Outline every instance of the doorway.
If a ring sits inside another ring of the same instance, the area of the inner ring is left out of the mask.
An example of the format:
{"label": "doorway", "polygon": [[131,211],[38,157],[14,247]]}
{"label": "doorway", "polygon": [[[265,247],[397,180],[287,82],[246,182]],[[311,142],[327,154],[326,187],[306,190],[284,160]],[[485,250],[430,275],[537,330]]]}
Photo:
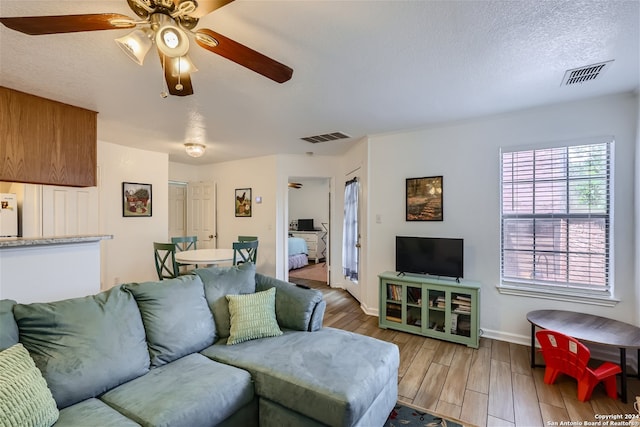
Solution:
{"label": "doorway", "polygon": [[[288,252],[287,265],[289,280],[295,283],[301,280],[310,280],[330,286],[330,242],[331,232],[330,217],[331,177],[290,177],[288,191]],[[301,258],[300,252],[306,249],[307,258]]]}

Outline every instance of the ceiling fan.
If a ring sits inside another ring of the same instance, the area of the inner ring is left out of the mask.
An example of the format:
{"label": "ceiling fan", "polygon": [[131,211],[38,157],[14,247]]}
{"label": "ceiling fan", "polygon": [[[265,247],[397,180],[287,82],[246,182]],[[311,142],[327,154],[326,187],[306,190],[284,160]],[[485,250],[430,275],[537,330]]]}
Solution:
{"label": "ceiling fan", "polygon": [[[145,56],[152,46],[156,45],[163,69],[168,91],[171,95],[184,96],[194,94],[190,75],[195,69],[188,56],[190,34],[196,43],[204,49],[222,56],[236,63],[279,83],[284,83],[290,79],[293,72],[291,68],[252,49],[209,29],[194,29],[202,17],[232,2],[232,0],[127,0],[128,5],[140,19],[133,19],[125,15],[114,13],[51,16],[0,17],[0,22],[10,29],[30,35],[41,35],[117,29],[136,28],[133,32],[116,40],[118,44],[132,60],[141,65]],[[168,96],[163,89],[162,97]]]}

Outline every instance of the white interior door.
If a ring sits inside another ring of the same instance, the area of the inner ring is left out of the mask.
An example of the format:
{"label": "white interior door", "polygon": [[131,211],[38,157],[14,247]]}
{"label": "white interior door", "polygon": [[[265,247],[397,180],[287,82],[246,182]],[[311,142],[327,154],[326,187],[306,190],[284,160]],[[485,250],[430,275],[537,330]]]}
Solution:
{"label": "white interior door", "polygon": [[98,234],[99,230],[98,210],[98,187],[75,188],[44,185],[42,189],[42,236],[57,236],[91,234]]}
{"label": "white interior door", "polygon": [[172,183],[169,183],[169,237],[180,236],[186,236],[187,234],[186,207],[187,195],[187,183]]}
{"label": "white interior door", "polygon": [[189,182],[187,188],[187,235],[196,235],[198,239],[198,248],[217,248],[216,217],[216,187],[214,182]]}
{"label": "white interior door", "polygon": [[[359,271],[360,261],[360,253],[361,231],[360,225],[361,223],[361,215],[360,202],[362,198],[360,185],[358,185],[358,193],[357,202],[355,206],[355,212],[356,230],[357,236],[354,243],[352,242],[355,250],[356,270]],[[360,288],[357,277],[355,278],[344,277],[345,283],[345,288],[356,300],[360,301]],[[345,177],[347,182],[354,180],[359,180],[358,176],[360,172],[360,167]],[[345,232],[343,228],[343,233]],[[345,248],[343,248],[344,253]]]}

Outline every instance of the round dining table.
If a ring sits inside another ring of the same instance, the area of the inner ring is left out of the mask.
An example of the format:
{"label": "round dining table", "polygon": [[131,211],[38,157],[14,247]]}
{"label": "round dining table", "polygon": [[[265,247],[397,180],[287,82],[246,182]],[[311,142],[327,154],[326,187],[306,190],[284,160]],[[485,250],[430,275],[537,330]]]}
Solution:
{"label": "round dining table", "polygon": [[199,249],[176,252],[175,257],[176,262],[183,264],[196,264],[200,265],[209,264],[216,264],[224,262],[229,262],[233,261],[234,249],[218,248],[216,249]]}

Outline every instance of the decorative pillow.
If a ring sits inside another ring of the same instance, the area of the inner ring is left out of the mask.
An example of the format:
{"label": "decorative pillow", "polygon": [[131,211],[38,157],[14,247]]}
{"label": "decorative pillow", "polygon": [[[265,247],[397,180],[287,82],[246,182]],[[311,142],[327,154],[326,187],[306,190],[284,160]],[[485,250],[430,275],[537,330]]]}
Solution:
{"label": "decorative pillow", "polygon": [[0,426],[4,427],[21,426],[39,426],[49,427],[57,421],[59,414],[55,401],[41,373],[25,348],[22,344],[16,344],[0,353],[0,413]]}
{"label": "decorative pillow", "polygon": [[202,281],[197,275],[185,275],[173,279],[154,282],[134,283],[124,285],[134,296],[138,305],[144,325],[151,358],[151,365],[155,367],[163,365],[191,353],[198,352],[214,343],[215,329],[214,321],[205,297]]}
{"label": "decorative pillow", "polygon": [[276,288],[270,288],[269,290],[245,295],[227,295],[226,298],[229,303],[229,309],[231,322],[230,335],[226,345],[231,345],[254,339],[278,336],[283,334],[277,322],[275,312],[275,302]]}
{"label": "decorative pillow", "polygon": [[230,333],[230,317],[226,295],[251,294],[255,293],[255,265],[252,263],[246,263],[238,266],[228,267],[213,267],[197,269],[194,272],[201,278],[204,285],[205,296],[215,321],[217,337],[222,338],[228,337]]}

